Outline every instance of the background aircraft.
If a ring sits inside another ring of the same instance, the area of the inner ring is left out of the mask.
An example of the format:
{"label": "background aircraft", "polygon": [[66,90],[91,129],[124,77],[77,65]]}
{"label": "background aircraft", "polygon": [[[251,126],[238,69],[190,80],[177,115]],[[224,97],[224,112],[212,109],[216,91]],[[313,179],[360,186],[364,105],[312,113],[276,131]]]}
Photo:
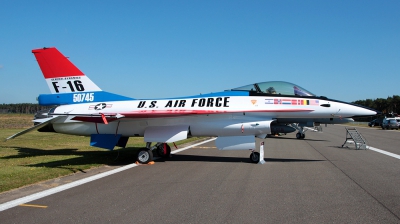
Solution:
{"label": "background aircraft", "polygon": [[[352,116],[370,116],[375,115],[376,111],[355,105],[317,96],[295,84],[284,82],[263,82],[248,85],[221,92],[199,95],[166,99],[136,99],[103,91],[55,48],[32,49],[52,94],[41,94],[38,99],[40,105],[59,105],[48,112],[49,117],[34,120],[38,125],[9,137],[11,139],[35,129],[75,135],[91,136],[90,145],[111,150],[116,146],[125,147],[129,137],[143,136],[146,143],[146,148],[141,149],[138,154],[137,159],[140,163],[147,163],[153,160],[153,151],[164,157],[168,157],[170,153],[169,143],[185,139],[191,136],[210,136],[217,137],[215,144],[220,150],[251,150],[250,161],[257,163],[260,159],[260,154],[255,151],[255,138],[265,138],[273,132],[288,133],[298,129],[297,138],[304,138],[304,127],[311,127],[319,123],[336,123],[347,122]],[[151,146],[153,142],[157,143]]]}

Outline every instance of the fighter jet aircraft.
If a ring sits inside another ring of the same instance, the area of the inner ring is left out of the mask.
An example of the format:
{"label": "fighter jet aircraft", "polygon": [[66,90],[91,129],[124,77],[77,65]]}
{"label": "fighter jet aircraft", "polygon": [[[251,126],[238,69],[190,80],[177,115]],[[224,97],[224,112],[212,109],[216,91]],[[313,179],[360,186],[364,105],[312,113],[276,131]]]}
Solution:
{"label": "fighter jet aircraft", "polygon": [[47,131],[74,135],[91,136],[90,145],[111,150],[116,146],[125,147],[129,137],[143,136],[146,143],[146,148],[140,149],[136,159],[141,163],[147,163],[153,160],[153,151],[164,157],[168,157],[171,151],[168,144],[194,136],[200,137],[205,136],[216,137],[215,146],[221,150],[251,150],[250,160],[256,164],[260,159],[260,154],[255,151],[255,138],[265,138],[272,132],[289,133],[298,129],[297,138],[304,138],[304,127],[313,126],[317,123],[337,123],[346,122],[354,116],[371,116],[377,114],[375,110],[315,95],[295,84],[280,81],[256,83],[220,92],[207,94],[165,99],[136,99],[103,91],[54,47],[32,50],[52,94],[40,94],[38,100],[40,105],[58,105],[48,112],[49,117],[33,120],[38,125],[9,137],[9,140],[32,130]]}

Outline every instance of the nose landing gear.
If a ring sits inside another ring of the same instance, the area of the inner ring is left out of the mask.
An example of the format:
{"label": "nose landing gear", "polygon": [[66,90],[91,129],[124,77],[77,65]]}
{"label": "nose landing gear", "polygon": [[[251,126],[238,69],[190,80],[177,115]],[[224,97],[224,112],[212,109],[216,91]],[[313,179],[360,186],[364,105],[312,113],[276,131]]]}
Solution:
{"label": "nose landing gear", "polygon": [[305,138],[305,134],[306,130],[304,128],[305,126],[309,126],[313,124],[300,123],[296,124],[298,123],[293,123],[289,125],[291,126],[297,130],[298,130],[298,133],[296,133],[296,138],[299,139],[303,139]]}
{"label": "nose landing gear", "polygon": [[299,139],[304,139],[305,138],[305,134],[303,133],[298,132],[296,135],[296,138]]}

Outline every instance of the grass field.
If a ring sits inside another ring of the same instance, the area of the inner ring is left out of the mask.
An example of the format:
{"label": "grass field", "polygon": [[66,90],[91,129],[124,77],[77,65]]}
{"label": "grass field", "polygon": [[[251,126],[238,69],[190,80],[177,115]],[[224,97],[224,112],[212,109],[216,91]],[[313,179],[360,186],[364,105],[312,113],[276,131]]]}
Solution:
{"label": "grass field", "polygon": [[[90,137],[75,136],[53,133],[42,133],[35,131],[31,132],[6,142],[0,140],[0,192],[6,191],[27,185],[63,176],[77,172],[81,172],[86,169],[107,165],[114,166],[127,164],[135,162],[136,151],[146,145],[141,137],[130,138],[126,148],[122,148],[116,147],[115,150],[111,151],[89,146]],[[32,119],[33,115],[28,115],[0,114],[0,137],[2,140],[28,127],[32,126]],[[177,145],[192,141],[198,140],[198,138],[191,138],[187,140],[177,142]]]}

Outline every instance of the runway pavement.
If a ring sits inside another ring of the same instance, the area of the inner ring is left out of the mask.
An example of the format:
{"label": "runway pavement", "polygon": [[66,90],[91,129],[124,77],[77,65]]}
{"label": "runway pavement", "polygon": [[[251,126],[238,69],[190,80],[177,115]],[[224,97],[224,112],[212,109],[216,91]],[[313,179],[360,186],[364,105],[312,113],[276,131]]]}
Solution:
{"label": "runway pavement", "polygon": [[[346,136],[345,126],[331,125],[323,128],[323,133],[307,131],[305,140],[297,140],[294,133],[283,136],[264,139],[266,164],[258,165],[249,162],[250,151],[220,151],[215,148],[213,141],[175,154],[167,160],[157,160],[154,165],[142,165],[27,203],[30,206],[18,206],[0,212],[0,223],[7,223],[254,223],[258,222],[269,223],[400,223],[400,160],[371,150],[356,150],[352,144],[347,148],[341,148]],[[370,146],[400,155],[400,132],[381,130],[373,128],[358,128]]]}

